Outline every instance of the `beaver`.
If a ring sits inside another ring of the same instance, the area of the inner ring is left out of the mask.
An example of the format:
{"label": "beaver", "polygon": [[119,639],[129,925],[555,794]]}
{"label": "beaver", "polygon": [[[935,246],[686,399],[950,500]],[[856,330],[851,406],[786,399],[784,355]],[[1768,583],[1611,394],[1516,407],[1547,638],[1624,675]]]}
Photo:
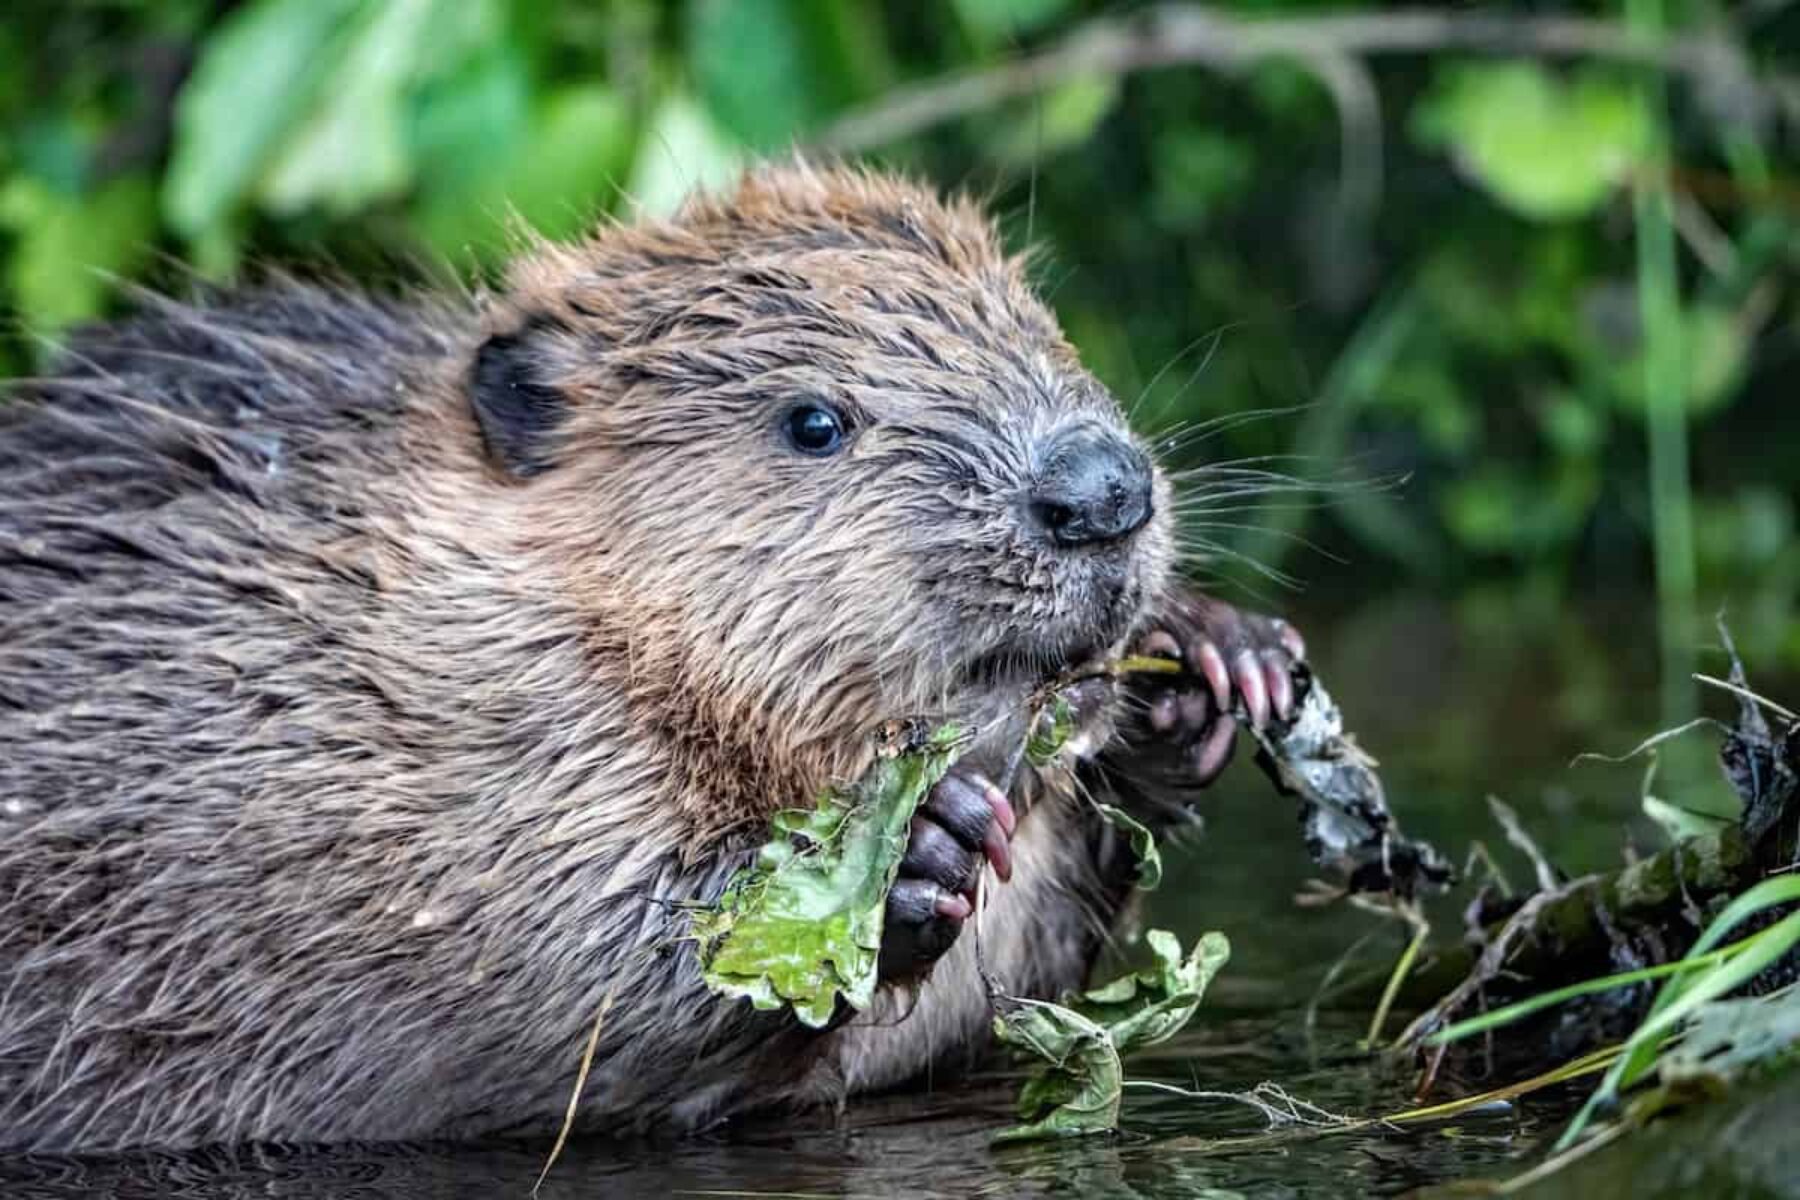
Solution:
{"label": "beaver", "polygon": [[[56,366],[0,404],[0,1146],[48,1151],[534,1134],[560,1125],[597,1011],[606,1011],[576,1124],[597,1131],[691,1130],[754,1109],[827,1103],[967,1060],[984,1045],[990,1018],[966,924],[975,880],[988,876],[981,964],[1019,995],[1049,996],[1080,982],[1130,888],[1129,853],[1094,815],[1089,793],[1109,795],[1160,822],[1177,819],[1230,755],[1236,708],[1254,722],[1287,711],[1298,635],[1175,583],[1170,485],[1111,397],[1084,369],[978,205],[884,174],[795,162],[760,168],[666,220],[603,227],[579,243],[530,245],[491,294],[393,296],[277,275],[214,294],[137,297],[137,315],[74,335]],[[879,1002],[822,1032],[707,991],[683,926],[768,835],[768,817],[869,766],[872,729],[897,715],[959,717],[994,733],[929,795],[889,902]],[[1047,676],[1131,644],[1187,664],[1178,682],[1084,701],[1082,763],[994,786],[1006,719]]]}

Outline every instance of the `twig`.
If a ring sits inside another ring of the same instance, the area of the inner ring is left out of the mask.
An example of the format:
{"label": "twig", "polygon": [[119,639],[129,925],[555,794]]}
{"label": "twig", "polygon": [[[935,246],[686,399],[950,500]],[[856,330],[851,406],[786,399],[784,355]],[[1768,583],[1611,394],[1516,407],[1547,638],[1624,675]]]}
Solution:
{"label": "twig", "polygon": [[1800,715],[1742,685],[1701,673],[1694,673],[1692,677],[1697,681],[1719,688],[1758,705],[1791,722],[1800,722]]}
{"label": "twig", "polygon": [[1486,985],[1499,976],[1515,948],[1534,932],[1539,914],[1555,903],[1578,891],[1595,887],[1598,876],[1583,876],[1560,887],[1536,892],[1513,914],[1485,947],[1470,973],[1433,1007],[1416,1018],[1400,1035],[1397,1044],[1402,1047],[1413,1047],[1446,1023],[1449,1017],[1459,1011]]}
{"label": "twig", "polygon": [[1524,829],[1515,811],[1496,796],[1488,795],[1487,802],[1491,812],[1504,831],[1508,841],[1525,855],[1533,865],[1539,891],[1553,890],[1558,884],[1557,873],[1535,841]]}
{"label": "twig", "polygon": [[1319,1129],[1341,1129],[1359,1125],[1358,1119],[1335,1113],[1292,1095],[1276,1083],[1265,1081],[1244,1092],[1190,1089],[1154,1080],[1123,1080],[1122,1087],[1159,1091],[1190,1099],[1223,1101],[1244,1105],[1254,1109],[1262,1116],[1268,1129],[1275,1129],[1295,1125]]}
{"label": "twig", "polygon": [[1596,761],[1614,764],[1623,764],[1655,749],[1663,743],[1686,734],[1697,728],[1710,727],[1725,730],[1725,726],[1716,719],[1702,716],[1693,719],[1678,726],[1661,731],[1644,740],[1631,750],[1621,755],[1611,755],[1590,751],[1577,754],[1570,762],[1571,767],[1587,762]]}
{"label": "twig", "polygon": [[609,990],[599,1009],[581,1060],[576,1080],[570,1096],[563,1124],[533,1187],[530,1195],[537,1196],[549,1172],[559,1157],[573,1128],[580,1096],[591,1068],[606,1015],[612,1005],[616,992]]}
{"label": "twig", "polygon": [[1591,58],[1651,67],[1708,83],[1710,91],[1761,92],[1740,45],[1722,34],[1697,32],[1657,41],[1614,21],[1569,17],[1522,16],[1511,12],[1407,10],[1247,20],[1199,4],[1166,4],[1138,14],[1090,21],[1039,51],[990,68],[964,70],[900,89],[838,120],[818,138],[819,147],[840,152],[862,151],[887,144],[941,124],[1084,77],[1111,76],[1185,65],[1234,71],[1269,58],[1297,59],[1323,80],[1341,105],[1345,97],[1342,81],[1333,82],[1344,59],[1453,51],[1485,54]]}

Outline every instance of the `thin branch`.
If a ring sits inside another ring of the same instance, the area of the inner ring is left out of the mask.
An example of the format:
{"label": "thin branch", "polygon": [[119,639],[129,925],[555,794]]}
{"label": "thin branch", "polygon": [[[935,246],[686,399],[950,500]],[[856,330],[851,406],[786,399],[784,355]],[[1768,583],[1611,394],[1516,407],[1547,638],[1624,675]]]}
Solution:
{"label": "thin branch", "polygon": [[1755,81],[1742,48],[1723,33],[1698,32],[1658,41],[1615,21],[1569,17],[1523,16],[1513,13],[1411,9],[1384,13],[1350,13],[1271,19],[1243,19],[1202,5],[1168,4],[1129,16],[1099,19],[1077,28],[1042,50],[993,67],[965,70],[899,89],[834,123],[817,141],[822,149],[850,153],[885,145],[944,123],[1084,77],[1120,75],[1175,66],[1203,66],[1231,72],[1270,58],[1296,58],[1323,81],[1341,107],[1366,105],[1366,97],[1351,98],[1358,86],[1346,83],[1342,63],[1359,58],[1450,51],[1485,54],[1597,59],[1660,69],[1701,82],[1713,94],[1751,95],[1767,90]]}

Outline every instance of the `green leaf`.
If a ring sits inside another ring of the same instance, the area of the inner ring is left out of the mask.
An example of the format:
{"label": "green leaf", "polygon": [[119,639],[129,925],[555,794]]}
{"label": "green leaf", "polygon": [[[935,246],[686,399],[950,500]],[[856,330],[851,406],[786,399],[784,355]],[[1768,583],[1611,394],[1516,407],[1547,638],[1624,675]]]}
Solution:
{"label": "green leaf", "polygon": [[1106,1028],[1121,1055],[1163,1042],[1182,1030],[1191,1019],[1208,985],[1229,959],[1230,947],[1226,936],[1218,932],[1206,932],[1184,958],[1178,939],[1166,930],[1151,930],[1145,937],[1156,959],[1151,966],[1083,994],[1072,1007]]}
{"label": "green leaf", "polygon": [[812,87],[815,77],[807,50],[805,33],[789,0],[698,0],[690,6],[688,46],[698,90],[714,120],[747,144],[762,150],[777,148],[814,123],[821,107]]}
{"label": "green leaf", "polygon": [[413,178],[407,99],[423,80],[446,71],[491,36],[498,25],[491,0],[390,0],[361,7],[357,20],[341,33],[312,108],[270,165],[258,188],[262,201],[276,213],[291,213],[314,207],[342,216],[406,190]]}
{"label": "green leaf", "polygon": [[[421,117],[422,156],[418,224],[423,235],[442,253],[455,255],[471,248],[486,259],[504,250],[502,232],[511,213],[548,238],[562,237],[583,230],[609,203],[630,163],[635,129],[627,103],[604,84],[577,84],[554,92],[533,112],[526,109],[524,66],[511,58],[482,68],[487,79],[476,89],[446,93],[447,113],[434,104]],[[475,94],[486,94],[485,115],[484,106],[471,101]]]}
{"label": "green leaf", "polygon": [[984,46],[1005,45],[1013,39],[1044,27],[1065,13],[1070,8],[1070,0],[954,0],[954,9],[966,29]]}
{"label": "green leaf", "polygon": [[[1685,369],[1684,394],[1688,414],[1694,418],[1717,411],[1730,402],[1749,365],[1750,338],[1732,311],[1719,305],[1701,303],[1685,308],[1680,315],[1679,331],[1680,351],[1679,358]],[[1644,357],[1651,347],[1640,338],[1630,354],[1612,354],[1598,362],[1620,407],[1640,417],[1648,411],[1648,376]]]}
{"label": "green leaf", "polygon": [[1022,1085],[1017,1107],[1023,1123],[999,1132],[994,1140],[1000,1143],[1102,1133],[1117,1129],[1124,1077],[1119,1053],[1105,1028],[1071,1009],[1049,1002],[1018,1000],[994,1019],[997,1039],[1045,1061]]}
{"label": "green leaf", "polygon": [[1077,78],[1053,89],[1034,102],[1020,107],[992,139],[991,152],[997,160],[1017,165],[1035,164],[1086,141],[1118,103],[1119,91],[1117,79],[1110,77]]}
{"label": "green leaf", "polygon": [[1208,985],[1230,957],[1229,943],[1222,933],[1208,932],[1185,958],[1173,933],[1152,929],[1146,939],[1156,959],[1151,966],[1059,1004],[1025,1000],[1005,1001],[995,1021],[996,1038],[1042,1061],[1022,1086],[1018,1109],[1023,1123],[1002,1132],[995,1140],[1009,1142],[1106,1132],[1117,1128],[1123,1081],[1121,1055],[1168,1040],[1189,1023]]}
{"label": "green leaf", "polygon": [[112,285],[106,274],[127,275],[151,253],[156,230],[155,190],[146,178],[134,175],[113,180],[92,194],[74,197],[57,192],[29,176],[15,176],[0,193],[0,223],[12,232],[16,241],[6,261],[6,283],[23,318],[40,333],[100,315]]}
{"label": "green leaf", "polygon": [[198,63],[176,102],[171,158],[163,187],[163,206],[170,225],[192,238],[221,221],[249,192],[262,170],[309,108],[329,67],[330,55],[342,27],[356,15],[360,0],[257,0],[231,14],[204,43]]}
{"label": "green leaf", "polygon": [[746,161],[743,153],[712,121],[704,110],[689,96],[676,92],[664,100],[653,112],[639,141],[628,188],[631,199],[646,216],[665,216],[674,212],[686,196],[695,191],[723,187],[736,177]]}
{"label": "green leaf", "polygon": [[413,182],[410,98],[429,81],[453,72],[472,54],[501,40],[501,12],[495,0],[259,0],[235,12],[205,43],[199,64],[177,101],[173,152],[164,187],[163,204],[170,223],[190,239],[201,240],[252,195],[280,215],[315,207],[341,216],[400,193]]}
{"label": "green leaf", "polygon": [[1025,748],[1026,759],[1034,766],[1042,767],[1054,762],[1062,753],[1075,728],[1075,716],[1073,707],[1066,696],[1059,693],[1052,696],[1042,710],[1033,717]]}
{"label": "green leaf", "polygon": [[1152,890],[1160,884],[1163,870],[1155,836],[1145,825],[1116,806],[1102,803],[1097,805],[1105,819],[1128,836],[1139,862],[1137,886],[1144,890]]}
{"label": "green leaf", "polygon": [[1447,148],[1459,169],[1486,188],[1497,200],[1521,215],[1545,221],[1589,215],[1643,161],[1652,143],[1652,119],[1628,82],[1595,72],[1582,72],[1566,83],[1540,64],[1517,62],[1458,67],[1441,75],[1433,92],[1418,108],[1413,132],[1424,144]]}
{"label": "green leaf", "polygon": [[423,189],[471,191],[514,158],[531,125],[531,78],[526,57],[511,46],[504,46],[469,59],[458,72],[436,80],[421,90],[414,101],[409,140]]}
{"label": "green leaf", "polygon": [[534,228],[547,236],[562,236],[587,226],[597,211],[604,211],[630,165],[635,131],[628,104],[615,90],[600,84],[582,84],[563,89],[550,96],[536,118],[529,140],[506,176],[506,193],[513,208]]}
{"label": "green leaf", "polygon": [[946,724],[917,745],[880,759],[851,792],[828,791],[813,810],[790,810],[775,818],[776,839],[762,847],[755,864],[734,875],[715,909],[695,913],[692,929],[700,944],[703,979],[717,993],[748,998],[758,1009],[776,1009],[787,1003],[807,1026],[822,1027],[831,1020],[839,996],[859,1010],[873,1000],[886,899],[905,851],[911,817],[929,790],[947,771],[966,744],[960,728]]}
{"label": "green leaf", "polygon": [[1683,807],[1646,793],[1641,800],[1643,812],[1658,825],[1672,842],[1678,842],[1718,831],[1733,821],[1728,818]]}

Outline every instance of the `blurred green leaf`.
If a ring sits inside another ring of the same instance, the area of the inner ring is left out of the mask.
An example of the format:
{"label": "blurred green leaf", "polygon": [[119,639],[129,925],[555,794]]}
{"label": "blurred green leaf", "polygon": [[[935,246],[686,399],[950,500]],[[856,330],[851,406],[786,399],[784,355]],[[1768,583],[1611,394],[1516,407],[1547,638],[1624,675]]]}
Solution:
{"label": "blurred green leaf", "polygon": [[[1749,342],[1734,313],[1718,305],[1696,304],[1682,311],[1679,322],[1680,360],[1686,368],[1683,393],[1690,418],[1698,418],[1718,410],[1729,401],[1748,364]],[[1641,418],[1647,412],[1647,376],[1640,330],[1630,331],[1638,343],[1627,353],[1596,351],[1595,364],[1608,383],[1619,407]]]}
{"label": "blurred green leaf", "polygon": [[1488,189],[1501,202],[1524,217],[1551,220],[1584,216],[1597,207],[1643,158],[1651,142],[1650,118],[1631,85],[1594,72],[1578,72],[1571,82],[1563,82],[1541,64],[1518,62],[1493,65],[1460,66],[1442,74],[1433,90],[1416,111],[1412,129],[1423,144],[1447,148],[1458,168]]}
{"label": "blurred green leaf", "polygon": [[492,0],[388,0],[361,6],[358,20],[342,31],[313,107],[271,164],[259,187],[260,198],[275,213],[289,213],[315,207],[344,216],[403,191],[412,183],[414,164],[409,139],[407,97],[422,81],[454,69],[477,46],[493,38],[499,26]]}
{"label": "blurred green leaf", "polygon": [[428,191],[451,191],[458,196],[479,190],[513,159],[532,126],[532,80],[526,58],[507,44],[468,59],[456,73],[432,81],[415,99],[409,138],[421,187]]}
{"label": "blurred green leaf", "polygon": [[955,12],[967,30],[984,46],[1003,45],[1011,39],[1039,30],[1067,12],[1071,0],[953,0]]}
{"label": "blurred green leaf", "polygon": [[283,140],[307,112],[330,65],[330,56],[341,29],[357,12],[360,0],[258,0],[229,16],[204,43],[201,56],[176,105],[173,149],[163,188],[163,206],[170,225],[190,238],[222,220],[246,195]]}
{"label": "blurred green leaf", "polygon": [[1118,83],[1115,78],[1098,76],[1073,80],[1054,88],[1010,117],[991,140],[991,152],[997,161],[1015,165],[1033,165],[1087,141],[1118,101]]}
{"label": "blurred green leaf", "polygon": [[52,188],[69,193],[77,192],[85,186],[95,138],[92,129],[83,128],[72,113],[59,112],[44,118],[27,122],[10,140],[12,156],[24,172]]}
{"label": "blurred green leaf", "polygon": [[505,190],[517,212],[534,228],[549,236],[562,236],[584,225],[613,198],[610,193],[620,186],[631,163],[634,130],[626,104],[615,92],[601,85],[574,85],[550,96],[537,116],[529,142],[508,176]]}
{"label": "blurred green leaf", "polygon": [[1543,473],[1501,459],[1447,485],[1441,502],[1446,525],[1462,546],[1479,554],[1519,557],[1549,557],[1565,548],[1586,524],[1599,491],[1599,474],[1594,464],[1586,460],[1562,460]]}
{"label": "blurred green leaf", "polygon": [[810,126],[819,114],[820,106],[813,90],[804,35],[789,0],[696,0],[690,7],[689,38],[696,82],[713,118],[746,144],[763,149],[775,148]]}
{"label": "blurred green leaf", "polygon": [[[484,261],[504,249],[503,231],[512,217],[541,235],[554,238],[578,233],[609,207],[630,163],[635,129],[625,102],[609,88],[596,84],[563,88],[547,98],[536,113],[525,115],[526,127],[521,131],[509,126],[516,117],[507,101],[505,133],[484,149],[471,143],[456,162],[443,164],[443,171],[427,174],[418,220],[423,236],[441,253],[454,256],[471,249]],[[477,122],[464,130],[478,140],[484,127],[499,134],[501,129]],[[453,138],[445,148],[462,144]]]}
{"label": "blurred green leaf", "polygon": [[1565,457],[1595,455],[1603,445],[1607,430],[1606,414],[1601,407],[1579,393],[1560,391],[1545,399],[1535,410],[1540,430],[1549,444]]}
{"label": "blurred green leaf", "polygon": [[155,191],[148,179],[137,175],[114,180],[88,196],[69,196],[25,175],[12,178],[0,192],[0,221],[17,239],[6,265],[6,281],[16,303],[36,332],[52,332],[68,324],[100,315],[112,286],[106,274],[128,274],[152,251],[156,225]]}
{"label": "blurred green leaf", "polygon": [[163,198],[170,224],[193,239],[225,218],[252,193],[277,215],[313,208],[345,216],[404,191],[414,178],[408,97],[426,81],[455,71],[461,61],[500,35],[498,0],[260,0],[235,14],[206,42],[204,55],[178,101],[173,155]]}
{"label": "blurred green leaf", "polygon": [[734,180],[746,162],[744,152],[713,124],[703,109],[690,96],[675,92],[655,109],[639,142],[628,189],[630,199],[647,215],[668,215],[676,209],[684,197],[694,190],[719,188]]}
{"label": "blurred green leaf", "polygon": [[782,151],[805,136],[888,73],[878,32],[869,28],[877,14],[867,7],[826,0],[691,0],[688,10],[687,53],[697,91],[713,121],[742,143],[763,152]]}
{"label": "blurred green leaf", "polygon": [[1217,208],[1237,197],[1249,184],[1257,167],[1251,145],[1243,139],[1203,127],[1181,127],[1158,131],[1154,158],[1155,180],[1150,208],[1158,221],[1169,228],[1184,229],[1198,226]]}

